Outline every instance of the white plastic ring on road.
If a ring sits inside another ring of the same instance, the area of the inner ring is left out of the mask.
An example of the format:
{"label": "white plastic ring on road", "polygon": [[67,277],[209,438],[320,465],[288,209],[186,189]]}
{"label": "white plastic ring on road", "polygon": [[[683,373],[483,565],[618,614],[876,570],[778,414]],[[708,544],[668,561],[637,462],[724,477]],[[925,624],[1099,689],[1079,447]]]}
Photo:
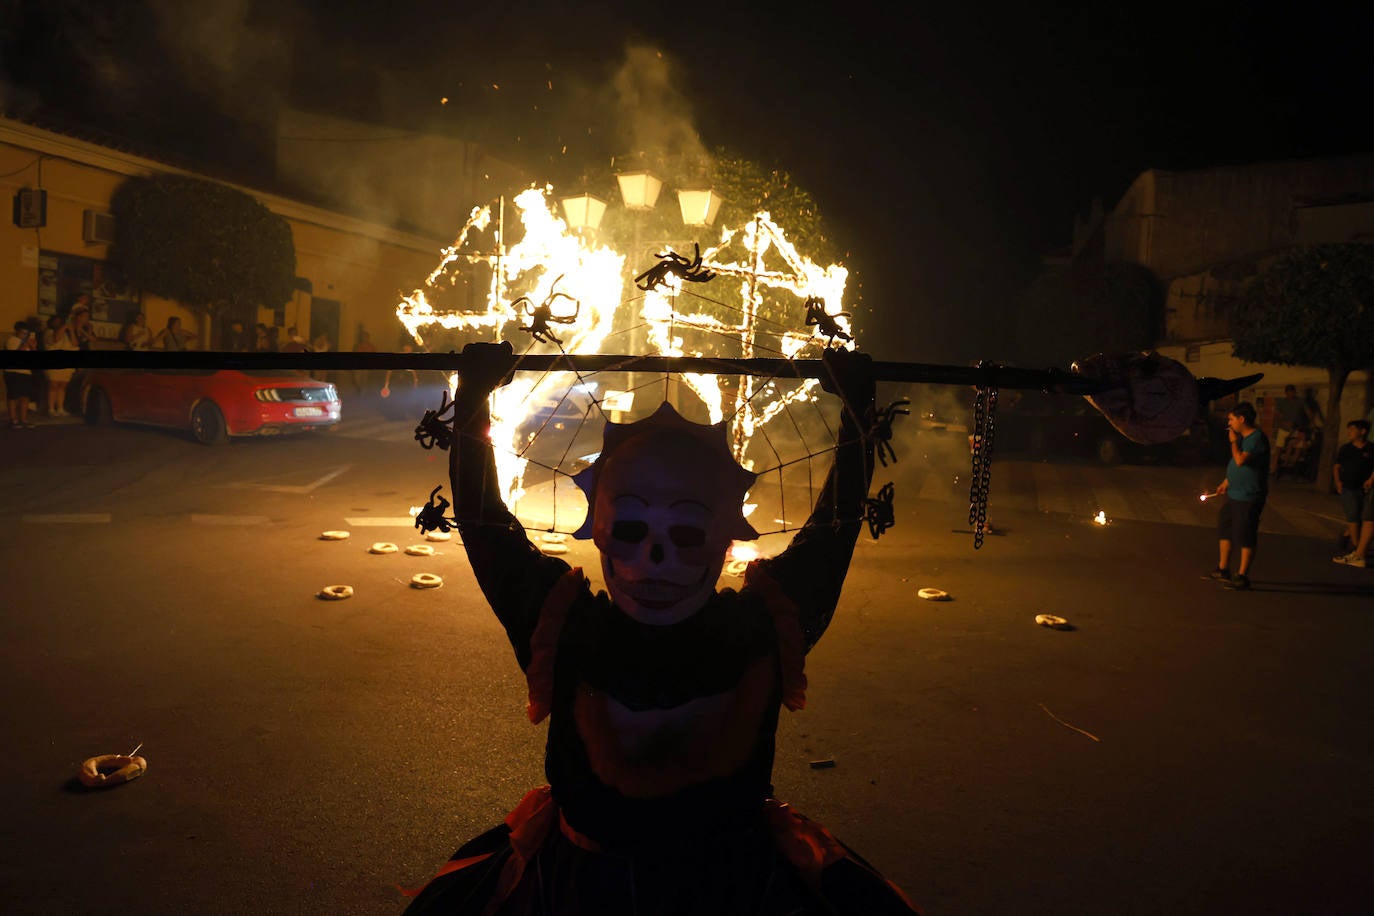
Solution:
{"label": "white plastic ring on road", "polygon": [[353,595],[353,587],[346,585],[331,585],[324,588],[317,593],[317,597],[327,600],[340,600],[348,598]]}
{"label": "white plastic ring on road", "polygon": [[427,532],[425,536],[428,541],[445,542],[451,540],[451,535],[449,532],[437,531],[438,530]]}
{"label": "white plastic ring on road", "polygon": [[927,588],[918,589],[918,595],[921,599],[936,601],[943,601],[950,600],[950,595],[946,592],[937,588]]}
{"label": "white plastic ring on road", "polygon": [[418,573],[413,576],[410,581],[411,586],[415,588],[424,589],[436,588],[443,584],[443,580],[440,576],[429,573]]}
{"label": "white plastic ring on road", "polygon": [[436,550],[431,546],[427,544],[421,544],[419,545],[411,545],[406,547],[404,552],[408,555],[415,556],[433,556]]}
{"label": "white plastic ring on road", "polygon": [[330,530],[321,532],[320,539],[332,541],[343,540],[349,538],[351,533],[344,530]]}
{"label": "white plastic ring on road", "polygon": [[1058,629],[1067,627],[1068,621],[1064,618],[1060,616],[1049,614],[1037,614],[1034,621],[1039,625]]}
{"label": "white plastic ring on road", "polygon": [[544,543],[539,545],[539,549],[543,554],[550,555],[566,554],[569,551],[567,545],[560,543]]}
{"label": "white plastic ring on road", "polygon": [[376,542],[369,547],[369,552],[373,554],[386,554],[395,553],[398,549],[397,544],[386,542]]}
{"label": "white plastic ring on road", "polygon": [[128,782],[140,776],[146,771],[147,765],[145,758],[137,756],[110,754],[95,756],[84,761],[78,773],[79,780],[88,787],[95,788],[110,787]]}

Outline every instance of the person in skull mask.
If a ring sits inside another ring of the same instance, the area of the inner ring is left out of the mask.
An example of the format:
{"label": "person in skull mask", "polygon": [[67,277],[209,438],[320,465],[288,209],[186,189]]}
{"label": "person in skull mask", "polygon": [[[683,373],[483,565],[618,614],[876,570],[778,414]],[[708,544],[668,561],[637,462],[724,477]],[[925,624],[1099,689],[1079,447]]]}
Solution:
{"label": "person in skull mask", "polygon": [[831,621],[859,532],[873,468],[873,451],[863,432],[875,389],[869,357],[837,349],[827,352],[822,386],[843,402],[833,465],[809,520],[782,554],[750,565],[742,589],[715,590],[731,540],[757,537],[741,513],[742,499],[755,477],[732,460],[723,425],[704,426],[686,421],[665,403],[647,420],[607,426],[602,454],[576,480],[587,494],[588,517],[576,536],[591,539],[599,549],[607,591],[593,594],[583,572],[538,551],[498,495],[487,398],[515,364],[508,344],[465,347],[451,458],[456,519],[478,584],[506,630],[529,685],[528,716],[534,723],[550,718],[544,765],[549,784],[530,791],[504,822],[464,845],[412,901],[406,914],[728,914],[914,913],[904,895],[834,836],[772,797],[771,773],[780,708],[801,709],[805,701],[804,659]]}

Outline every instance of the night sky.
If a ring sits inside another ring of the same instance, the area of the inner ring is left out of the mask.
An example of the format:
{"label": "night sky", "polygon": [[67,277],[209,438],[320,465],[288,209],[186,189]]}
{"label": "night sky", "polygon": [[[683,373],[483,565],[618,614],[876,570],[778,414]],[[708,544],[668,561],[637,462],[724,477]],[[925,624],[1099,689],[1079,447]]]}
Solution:
{"label": "night sky", "polygon": [[[85,0],[19,0],[5,4],[6,107],[84,107],[117,129],[167,137],[189,158],[217,157],[242,173],[261,166],[247,130],[278,102],[330,108],[345,115],[457,131],[521,158],[556,182],[627,151],[656,127],[784,169],[816,197],[861,284],[851,286],[865,342],[879,357],[951,362],[998,355],[1004,315],[1044,254],[1069,245],[1074,218],[1099,197],[1109,209],[1141,171],[1373,151],[1371,12],[1317,12],[1318,6],[1266,12],[1248,4],[1022,6],[993,13],[971,3],[890,12],[871,2],[785,6],[612,3],[569,9],[548,3],[470,4],[230,0],[101,5]],[[649,62],[660,115],[627,117],[614,92],[630,61]]]}

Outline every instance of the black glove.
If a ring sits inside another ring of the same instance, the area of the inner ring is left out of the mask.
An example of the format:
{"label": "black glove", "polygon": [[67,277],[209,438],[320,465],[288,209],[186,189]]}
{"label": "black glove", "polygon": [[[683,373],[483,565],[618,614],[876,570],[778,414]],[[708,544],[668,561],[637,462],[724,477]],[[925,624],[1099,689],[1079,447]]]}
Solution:
{"label": "black glove", "polygon": [[876,395],[876,384],[872,358],[867,354],[840,348],[826,349],[822,356],[823,370],[819,379],[823,390],[841,397],[856,416],[863,417],[866,411],[874,402]]}
{"label": "black glove", "polygon": [[512,344],[507,341],[497,343],[468,343],[461,352],[462,360],[459,373],[460,392],[481,393],[483,397],[495,389],[511,382],[516,361]]}

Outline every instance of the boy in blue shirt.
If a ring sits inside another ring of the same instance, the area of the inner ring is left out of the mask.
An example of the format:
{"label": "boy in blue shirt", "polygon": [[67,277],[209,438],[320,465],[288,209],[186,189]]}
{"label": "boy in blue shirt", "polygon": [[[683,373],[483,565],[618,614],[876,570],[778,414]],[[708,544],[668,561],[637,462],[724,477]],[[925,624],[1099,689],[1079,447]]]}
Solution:
{"label": "boy in blue shirt", "polygon": [[[1267,437],[1255,424],[1256,416],[1253,406],[1247,402],[1241,402],[1227,414],[1231,454],[1225,478],[1217,488],[1218,494],[1225,496],[1218,517],[1219,551],[1219,566],[1210,574],[1213,579],[1227,580],[1232,588],[1244,590],[1251,586],[1248,574],[1255,552],[1261,515],[1267,495],[1270,449]],[[1233,543],[1240,548],[1240,557],[1234,578],[1229,574],[1229,562]]]}

